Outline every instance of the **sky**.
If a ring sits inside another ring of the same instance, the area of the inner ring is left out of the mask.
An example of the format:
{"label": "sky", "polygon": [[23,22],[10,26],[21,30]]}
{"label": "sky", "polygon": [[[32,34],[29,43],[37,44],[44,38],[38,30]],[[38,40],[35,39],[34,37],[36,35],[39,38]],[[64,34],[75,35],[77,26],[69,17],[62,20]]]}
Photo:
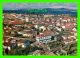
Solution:
{"label": "sky", "polygon": [[3,3],[3,10],[12,10],[25,9],[37,9],[50,8],[66,8],[73,9],[77,9],[77,4],[75,3]]}

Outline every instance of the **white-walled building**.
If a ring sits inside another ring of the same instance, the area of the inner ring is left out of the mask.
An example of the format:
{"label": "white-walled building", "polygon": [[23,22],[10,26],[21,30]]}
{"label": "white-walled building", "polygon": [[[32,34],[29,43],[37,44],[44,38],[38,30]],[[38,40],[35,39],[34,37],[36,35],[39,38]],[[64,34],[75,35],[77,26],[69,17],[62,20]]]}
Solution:
{"label": "white-walled building", "polygon": [[29,17],[27,17],[25,18],[26,22],[29,22]]}

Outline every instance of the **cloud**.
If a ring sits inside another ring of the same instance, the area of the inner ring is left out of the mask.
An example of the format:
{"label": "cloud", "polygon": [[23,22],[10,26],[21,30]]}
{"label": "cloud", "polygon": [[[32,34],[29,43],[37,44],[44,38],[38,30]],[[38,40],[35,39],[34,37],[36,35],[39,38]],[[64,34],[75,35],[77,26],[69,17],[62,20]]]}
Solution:
{"label": "cloud", "polygon": [[76,9],[77,8],[77,4],[75,3],[3,3],[3,9],[12,10],[22,9],[25,8],[23,9],[27,8],[30,9],[28,8],[33,9],[38,8],[36,9],[43,8],[67,8]]}

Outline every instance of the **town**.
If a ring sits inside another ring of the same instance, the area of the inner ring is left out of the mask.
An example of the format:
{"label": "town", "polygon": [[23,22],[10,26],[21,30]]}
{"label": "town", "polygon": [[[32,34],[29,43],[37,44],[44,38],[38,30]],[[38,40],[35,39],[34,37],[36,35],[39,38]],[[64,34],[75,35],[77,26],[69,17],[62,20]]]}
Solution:
{"label": "town", "polygon": [[61,14],[57,15],[51,14],[24,14],[8,13],[3,13],[3,42],[2,40],[3,44],[3,55],[77,55],[77,17],[73,16],[72,16],[69,14]]}

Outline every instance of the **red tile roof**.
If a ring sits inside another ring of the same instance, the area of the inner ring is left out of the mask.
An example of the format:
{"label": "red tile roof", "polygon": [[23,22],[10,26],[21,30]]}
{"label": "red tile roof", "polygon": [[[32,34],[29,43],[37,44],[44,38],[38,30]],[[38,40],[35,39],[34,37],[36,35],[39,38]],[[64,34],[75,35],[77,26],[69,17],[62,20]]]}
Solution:
{"label": "red tile roof", "polygon": [[33,24],[28,24],[28,26],[33,26]]}
{"label": "red tile roof", "polygon": [[65,20],[72,19],[74,18],[65,18],[61,19],[58,20]]}
{"label": "red tile roof", "polygon": [[76,26],[69,26],[64,29],[67,29],[74,28]]}
{"label": "red tile roof", "polygon": [[55,20],[53,20],[50,22],[55,22]]}
{"label": "red tile roof", "polygon": [[30,28],[26,28],[26,30],[30,30]]}
{"label": "red tile roof", "polygon": [[75,38],[70,38],[68,39],[64,39],[63,41],[67,42],[75,40],[73,39]]}
{"label": "red tile roof", "polygon": [[67,37],[67,35],[62,35],[62,37]]}
{"label": "red tile roof", "polygon": [[66,23],[66,25],[68,25],[72,23],[70,22],[71,23]]}
{"label": "red tile roof", "polygon": [[72,18],[65,18],[68,19],[74,19]]}
{"label": "red tile roof", "polygon": [[64,39],[66,40],[62,40],[68,42],[73,40],[71,39]]}
{"label": "red tile roof", "polygon": [[46,31],[41,34],[37,35],[37,37],[42,37],[52,35],[50,34],[55,32],[52,31]]}
{"label": "red tile roof", "polygon": [[3,43],[4,46],[11,46],[15,43],[5,42],[7,43]]}
{"label": "red tile roof", "polygon": [[5,23],[9,23],[11,21],[4,21],[6,22],[2,22]]}
{"label": "red tile roof", "polygon": [[9,24],[21,24],[23,22],[16,21],[13,21],[9,22]]}
{"label": "red tile roof", "polygon": [[5,39],[2,40],[4,41],[11,41],[12,39],[5,38]]}

